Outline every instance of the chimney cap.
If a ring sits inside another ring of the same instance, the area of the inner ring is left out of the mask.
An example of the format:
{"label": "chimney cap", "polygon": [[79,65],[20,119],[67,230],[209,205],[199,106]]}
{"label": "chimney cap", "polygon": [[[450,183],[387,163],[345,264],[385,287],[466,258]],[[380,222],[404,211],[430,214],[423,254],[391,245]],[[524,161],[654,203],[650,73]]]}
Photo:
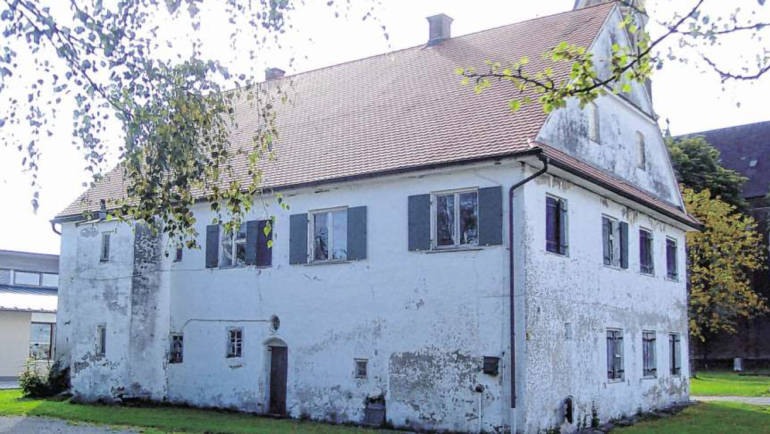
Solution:
{"label": "chimney cap", "polygon": [[265,80],[268,81],[283,78],[285,74],[285,71],[279,68],[274,67],[270,67],[265,69]]}
{"label": "chimney cap", "polygon": [[427,17],[429,24],[429,39],[428,44],[431,45],[438,43],[446,39],[451,38],[451,26],[453,19],[449,16],[443,13],[442,13]]}

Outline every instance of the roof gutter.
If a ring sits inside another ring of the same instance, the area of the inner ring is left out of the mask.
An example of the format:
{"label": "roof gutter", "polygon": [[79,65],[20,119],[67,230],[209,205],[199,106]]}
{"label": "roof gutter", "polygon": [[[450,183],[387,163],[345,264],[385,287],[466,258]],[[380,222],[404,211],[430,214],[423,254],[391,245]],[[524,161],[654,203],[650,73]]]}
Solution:
{"label": "roof gutter", "polygon": [[514,236],[514,217],[513,210],[514,196],[517,189],[525,184],[546,173],[549,166],[549,158],[538,148],[537,158],[543,163],[543,168],[534,174],[526,178],[511,186],[509,191],[508,218],[509,222],[508,233],[510,270],[509,281],[509,298],[510,320],[510,354],[511,376],[511,408],[516,408],[516,385],[515,340],[515,296],[514,292],[515,286],[515,265]]}

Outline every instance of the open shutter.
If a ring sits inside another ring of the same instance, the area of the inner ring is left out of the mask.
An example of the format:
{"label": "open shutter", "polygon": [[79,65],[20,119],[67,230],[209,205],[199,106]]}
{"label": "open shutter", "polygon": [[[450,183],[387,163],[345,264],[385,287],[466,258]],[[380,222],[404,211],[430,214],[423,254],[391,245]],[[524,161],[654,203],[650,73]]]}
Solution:
{"label": "open shutter", "polygon": [[607,217],[602,217],[602,229],[603,251],[603,260],[605,265],[612,265],[612,247],[610,242],[610,238],[612,230],[612,223]]}
{"label": "open shutter", "polygon": [[246,265],[256,265],[257,261],[257,252],[258,234],[259,230],[258,226],[258,221],[246,221],[246,257],[245,259]]}
{"label": "open shutter", "polygon": [[[268,244],[272,241],[273,227],[271,220],[261,220],[257,222],[257,227],[256,258],[256,266],[268,267],[272,265],[272,246]],[[265,229],[269,227],[269,232]]]}
{"label": "open shutter", "polygon": [[206,268],[216,268],[218,265],[219,243],[219,236],[220,230],[219,225],[208,225],[206,231]]}
{"label": "open shutter", "polygon": [[568,254],[568,234],[567,205],[567,201],[560,198],[559,203],[559,236],[560,246],[559,253],[566,255]]}
{"label": "open shutter", "polygon": [[629,265],[628,256],[629,258],[629,246],[628,248],[629,230],[628,223],[624,222],[620,222],[620,260],[621,268],[628,269]]}
{"label": "open shutter", "polygon": [[430,194],[409,196],[408,201],[408,250],[413,251],[426,250],[430,249]]}
{"label": "open shutter", "polygon": [[558,226],[558,200],[547,196],[546,201],[546,250],[553,253],[558,253],[558,231],[557,233]]}
{"label": "open shutter", "polygon": [[608,332],[606,341],[607,357],[607,362],[608,378],[611,379],[614,377],[614,340],[612,334]]}
{"label": "open shutter", "polygon": [[503,212],[502,205],[502,187],[498,186],[497,187],[483,188],[478,191],[479,214],[478,218],[479,230],[479,245],[502,245],[502,239]]}
{"label": "open shutter", "polygon": [[347,240],[347,258],[350,260],[362,260],[367,258],[367,208],[363,206],[348,209]]}
{"label": "open shutter", "polygon": [[307,263],[308,257],[308,217],[306,213],[301,214],[295,214],[290,216],[290,256],[289,260],[290,264],[303,264]]}

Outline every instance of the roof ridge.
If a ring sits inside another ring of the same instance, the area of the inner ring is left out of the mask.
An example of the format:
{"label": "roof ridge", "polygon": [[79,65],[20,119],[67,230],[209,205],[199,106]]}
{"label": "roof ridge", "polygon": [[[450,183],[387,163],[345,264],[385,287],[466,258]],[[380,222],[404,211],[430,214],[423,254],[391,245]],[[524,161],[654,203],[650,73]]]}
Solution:
{"label": "roof ridge", "polygon": [[726,130],[747,127],[755,126],[765,124],[770,124],[770,120],[766,120],[764,121],[760,121],[744,124],[733,125],[724,127],[692,132],[681,134],[674,137],[694,136],[708,133]]}
{"label": "roof ridge", "polygon": [[[564,11],[542,16],[529,18],[524,20],[483,29],[450,38],[444,41],[449,41],[456,40],[480,34],[486,32],[523,24],[538,20],[556,17],[563,15],[580,12],[591,9],[610,6],[615,7],[615,0],[612,1],[589,6],[579,9]],[[269,81],[283,81],[303,75],[367,60],[390,55],[420,48],[425,48],[429,45],[426,43],[419,44],[394,50],[349,60],[334,64],[323,66],[292,74],[288,74],[279,79]],[[259,83],[265,83],[268,81],[263,81]]]}

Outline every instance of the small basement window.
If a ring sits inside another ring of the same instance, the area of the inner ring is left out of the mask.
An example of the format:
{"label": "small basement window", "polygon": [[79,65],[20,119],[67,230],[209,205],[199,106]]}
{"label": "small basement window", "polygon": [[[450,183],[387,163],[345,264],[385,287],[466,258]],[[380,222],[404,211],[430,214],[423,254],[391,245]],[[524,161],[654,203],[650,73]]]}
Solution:
{"label": "small basement window", "polygon": [[613,380],[624,380],[623,355],[623,334],[622,330],[609,329],[607,332],[607,355],[608,375],[608,379]]}
{"label": "small basement window", "polygon": [[106,325],[97,325],[96,330],[96,345],[95,352],[97,356],[105,356],[106,352]]}
{"label": "small basement window", "polygon": [[226,357],[229,358],[238,358],[242,356],[243,332],[243,328],[228,328],[228,337]]}
{"label": "small basement window", "polygon": [[478,246],[478,190],[469,190],[434,194],[433,200],[434,216],[434,248],[448,248],[464,246]]}
{"label": "small basement window", "polygon": [[368,374],[367,370],[368,360],[366,359],[355,359],[355,378],[362,379],[367,378]]}
{"label": "small basement window", "polygon": [[171,337],[170,342],[169,363],[175,364],[183,362],[183,334],[172,334]]}
{"label": "small basement window", "polygon": [[108,262],[110,255],[110,233],[102,233],[100,252],[100,262]]}

